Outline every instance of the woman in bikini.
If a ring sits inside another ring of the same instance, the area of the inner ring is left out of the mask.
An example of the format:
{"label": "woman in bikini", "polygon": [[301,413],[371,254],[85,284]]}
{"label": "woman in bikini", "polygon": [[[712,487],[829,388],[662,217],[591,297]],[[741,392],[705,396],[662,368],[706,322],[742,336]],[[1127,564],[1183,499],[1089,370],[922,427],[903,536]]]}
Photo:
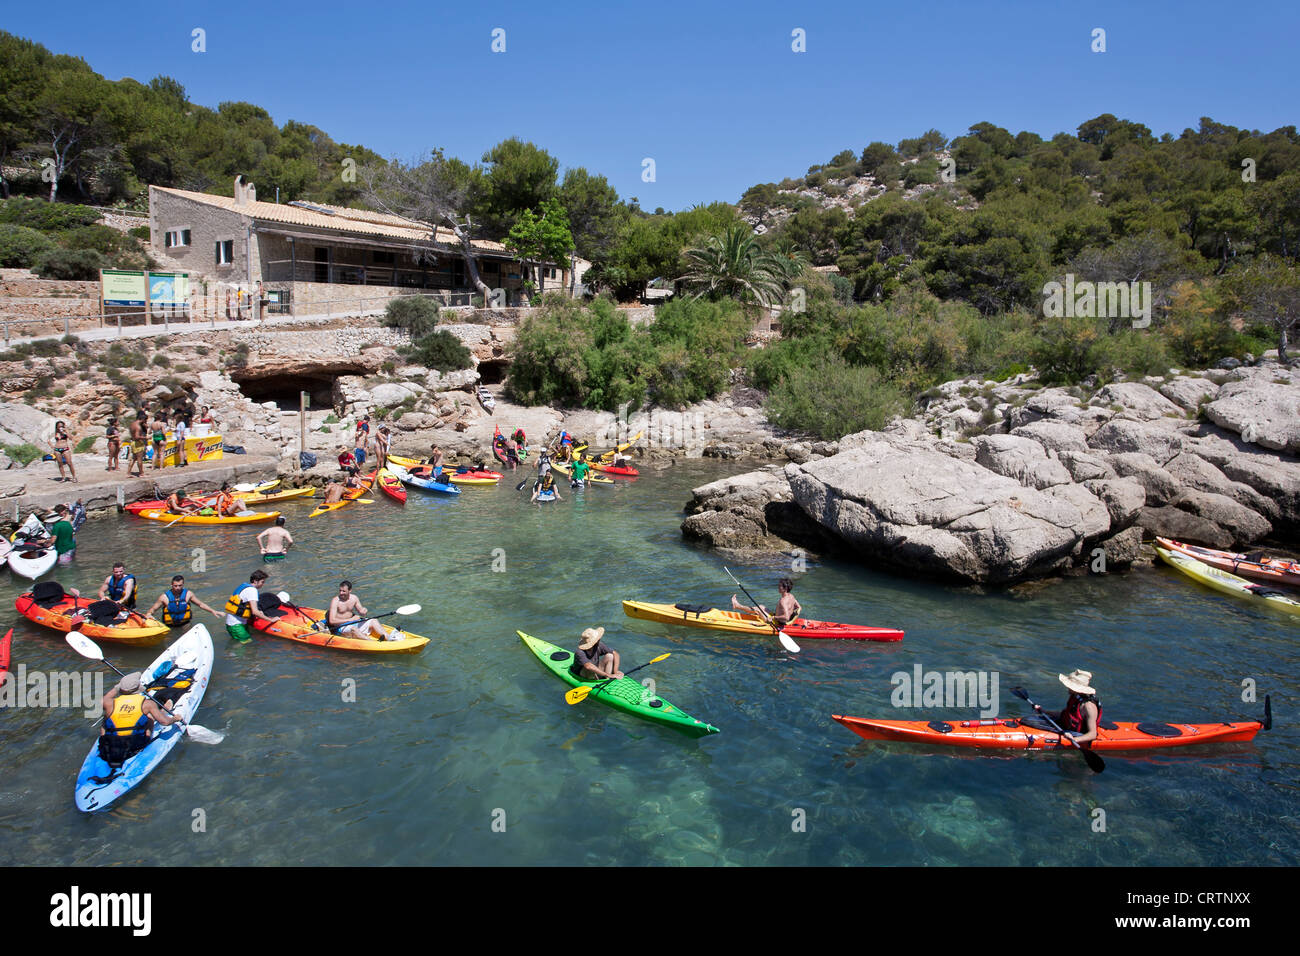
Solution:
{"label": "woman in bikini", "polygon": [[116,418],[109,418],[106,426],[107,451],[108,461],[106,471],[118,470],[121,447],[120,432]]}
{"label": "woman in bikini", "polygon": [[151,439],[153,450],[153,464],[154,470],[162,469],[165,449],[167,421],[165,415],[159,411],[153,421]]}
{"label": "woman in bikini", "polygon": [[64,481],[69,479],[63,473],[66,464],[72,482],[78,483],[70,455],[71,447],[71,440],[64,421],[56,421],[54,434],[50,442],[59,471],[59,477],[53,480]]}

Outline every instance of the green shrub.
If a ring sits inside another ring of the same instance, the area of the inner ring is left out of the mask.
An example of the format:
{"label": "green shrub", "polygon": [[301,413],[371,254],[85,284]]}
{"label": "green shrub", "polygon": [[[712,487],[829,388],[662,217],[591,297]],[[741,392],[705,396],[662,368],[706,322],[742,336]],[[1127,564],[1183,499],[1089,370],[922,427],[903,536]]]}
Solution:
{"label": "green shrub", "polygon": [[42,255],[53,249],[55,244],[43,233],[29,227],[4,223],[0,225],[0,267],[13,268],[30,268],[39,260]]}
{"label": "green shrub", "polygon": [[339,418],[331,411],[324,420],[324,424],[329,425],[336,424],[339,422]]}
{"label": "green shrub", "polygon": [[441,372],[447,372],[470,368],[473,363],[472,355],[468,348],[452,333],[445,331],[433,331],[419,338],[414,345],[403,350],[404,354],[421,366]]}
{"label": "green shrub", "polygon": [[878,430],[894,416],[902,413],[907,405],[906,398],[894,384],[885,380],[877,369],[854,366],[837,357],[817,367],[801,366],[790,372],[771,392],[767,401],[768,417],[779,427],[807,433],[825,440],[837,440],[845,435],[866,429]]}
{"label": "green shrub", "polygon": [[74,452],[78,454],[85,454],[92,451],[96,440],[96,436],[91,435],[81,438],[74,448]]}
{"label": "green shrub", "polygon": [[22,197],[0,202],[0,223],[20,225],[47,232],[62,231],[96,223],[102,218],[100,212],[89,207],[63,203],[50,203],[44,200]]}
{"label": "green shrub", "polygon": [[40,277],[67,280],[93,280],[97,278],[101,269],[108,267],[108,262],[102,254],[92,249],[73,249],[53,248],[41,254],[37,259],[34,270]]}
{"label": "green shrub", "polygon": [[169,357],[163,352],[159,352],[152,357],[151,362],[154,366],[170,367],[171,361]]}
{"label": "green shrub", "polygon": [[0,446],[8,457],[24,467],[42,456],[41,450],[35,446],[27,443],[15,445],[7,445]]}
{"label": "green shrub", "polygon": [[128,235],[148,243],[151,239],[151,228],[147,225],[131,227],[128,231]]}
{"label": "green shrub", "polygon": [[388,327],[401,328],[407,330],[413,342],[421,339],[435,330],[439,312],[438,306],[432,299],[416,295],[391,299],[387,304],[383,324]]}

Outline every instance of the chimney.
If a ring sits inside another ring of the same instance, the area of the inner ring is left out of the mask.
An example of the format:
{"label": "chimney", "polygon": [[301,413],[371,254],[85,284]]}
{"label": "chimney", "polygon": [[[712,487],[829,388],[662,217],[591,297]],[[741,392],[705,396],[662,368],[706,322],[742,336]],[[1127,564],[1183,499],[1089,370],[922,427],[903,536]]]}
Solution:
{"label": "chimney", "polygon": [[242,206],[256,201],[256,192],[254,184],[247,182],[246,178],[242,175],[237,175],[234,180],[234,189],[233,194],[236,206]]}

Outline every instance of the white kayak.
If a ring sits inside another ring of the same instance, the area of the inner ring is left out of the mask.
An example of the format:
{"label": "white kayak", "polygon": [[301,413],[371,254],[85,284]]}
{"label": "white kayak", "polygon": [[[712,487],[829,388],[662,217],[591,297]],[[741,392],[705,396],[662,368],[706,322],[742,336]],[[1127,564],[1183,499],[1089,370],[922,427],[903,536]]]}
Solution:
{"label": "white kayak", "polygon": [[32,513],[11,538],[11,549],[5,558],[13,573],[33,580],[53,568],[57,560],[57,555],[53,547],[34,550],[24,550],[23,545],[26,541],[46,538],[51,534],[37,516]]}
{"label": "white kayak", "polygon": [[[152,737],[145,747],[130,757],[118,768],[114,769],[100,756],[98,738],[92,746],[78,773],[75,792],[75,802],[78,809],[88,812],[103,810],[137,785],[160,764],[186,733],[181,725],[161,726],[154,723]],[[214,651],[209,633],[204,625],[198,624],[191,628],[159,656],[143,673],[146,683],[160,665],[179,660],[184,661],[187,653],[195,659],[194,673],[190,687],[174,704],[173,713],[180,715],[186,725],[190,722],[198,708],[209,682],[213,665]]]}
{"label": "white kayak", "polygon": [[495,406],[495,400],[485,386],[477,386],[477,394],[480,402],[484,409],[491,415]]}

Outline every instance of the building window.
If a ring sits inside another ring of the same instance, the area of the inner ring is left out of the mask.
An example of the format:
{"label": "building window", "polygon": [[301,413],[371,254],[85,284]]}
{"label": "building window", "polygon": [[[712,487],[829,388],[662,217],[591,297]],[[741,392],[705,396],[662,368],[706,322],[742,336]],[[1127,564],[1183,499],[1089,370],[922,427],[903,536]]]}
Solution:
{"label": "building window", "polygon": [[372,264],[394,265],[396,260],[395,253],[388,251],[372,251]]}
{"label": "building window", "polygon": [[496,274],[499,270],[499,263],[493,260],[484,260],[481,271],[485,274]]}
{"label": "building window", "polygon": [[216,265],[220,266],[225,265],[229,265],[233,263],[233,240],[225,240],[215,242],[215,253]]}
{"label": "building window", "polygon": [[182,247],[188,247],[191,243],[191,229],[178,229],[165,232],[165,248]]}

